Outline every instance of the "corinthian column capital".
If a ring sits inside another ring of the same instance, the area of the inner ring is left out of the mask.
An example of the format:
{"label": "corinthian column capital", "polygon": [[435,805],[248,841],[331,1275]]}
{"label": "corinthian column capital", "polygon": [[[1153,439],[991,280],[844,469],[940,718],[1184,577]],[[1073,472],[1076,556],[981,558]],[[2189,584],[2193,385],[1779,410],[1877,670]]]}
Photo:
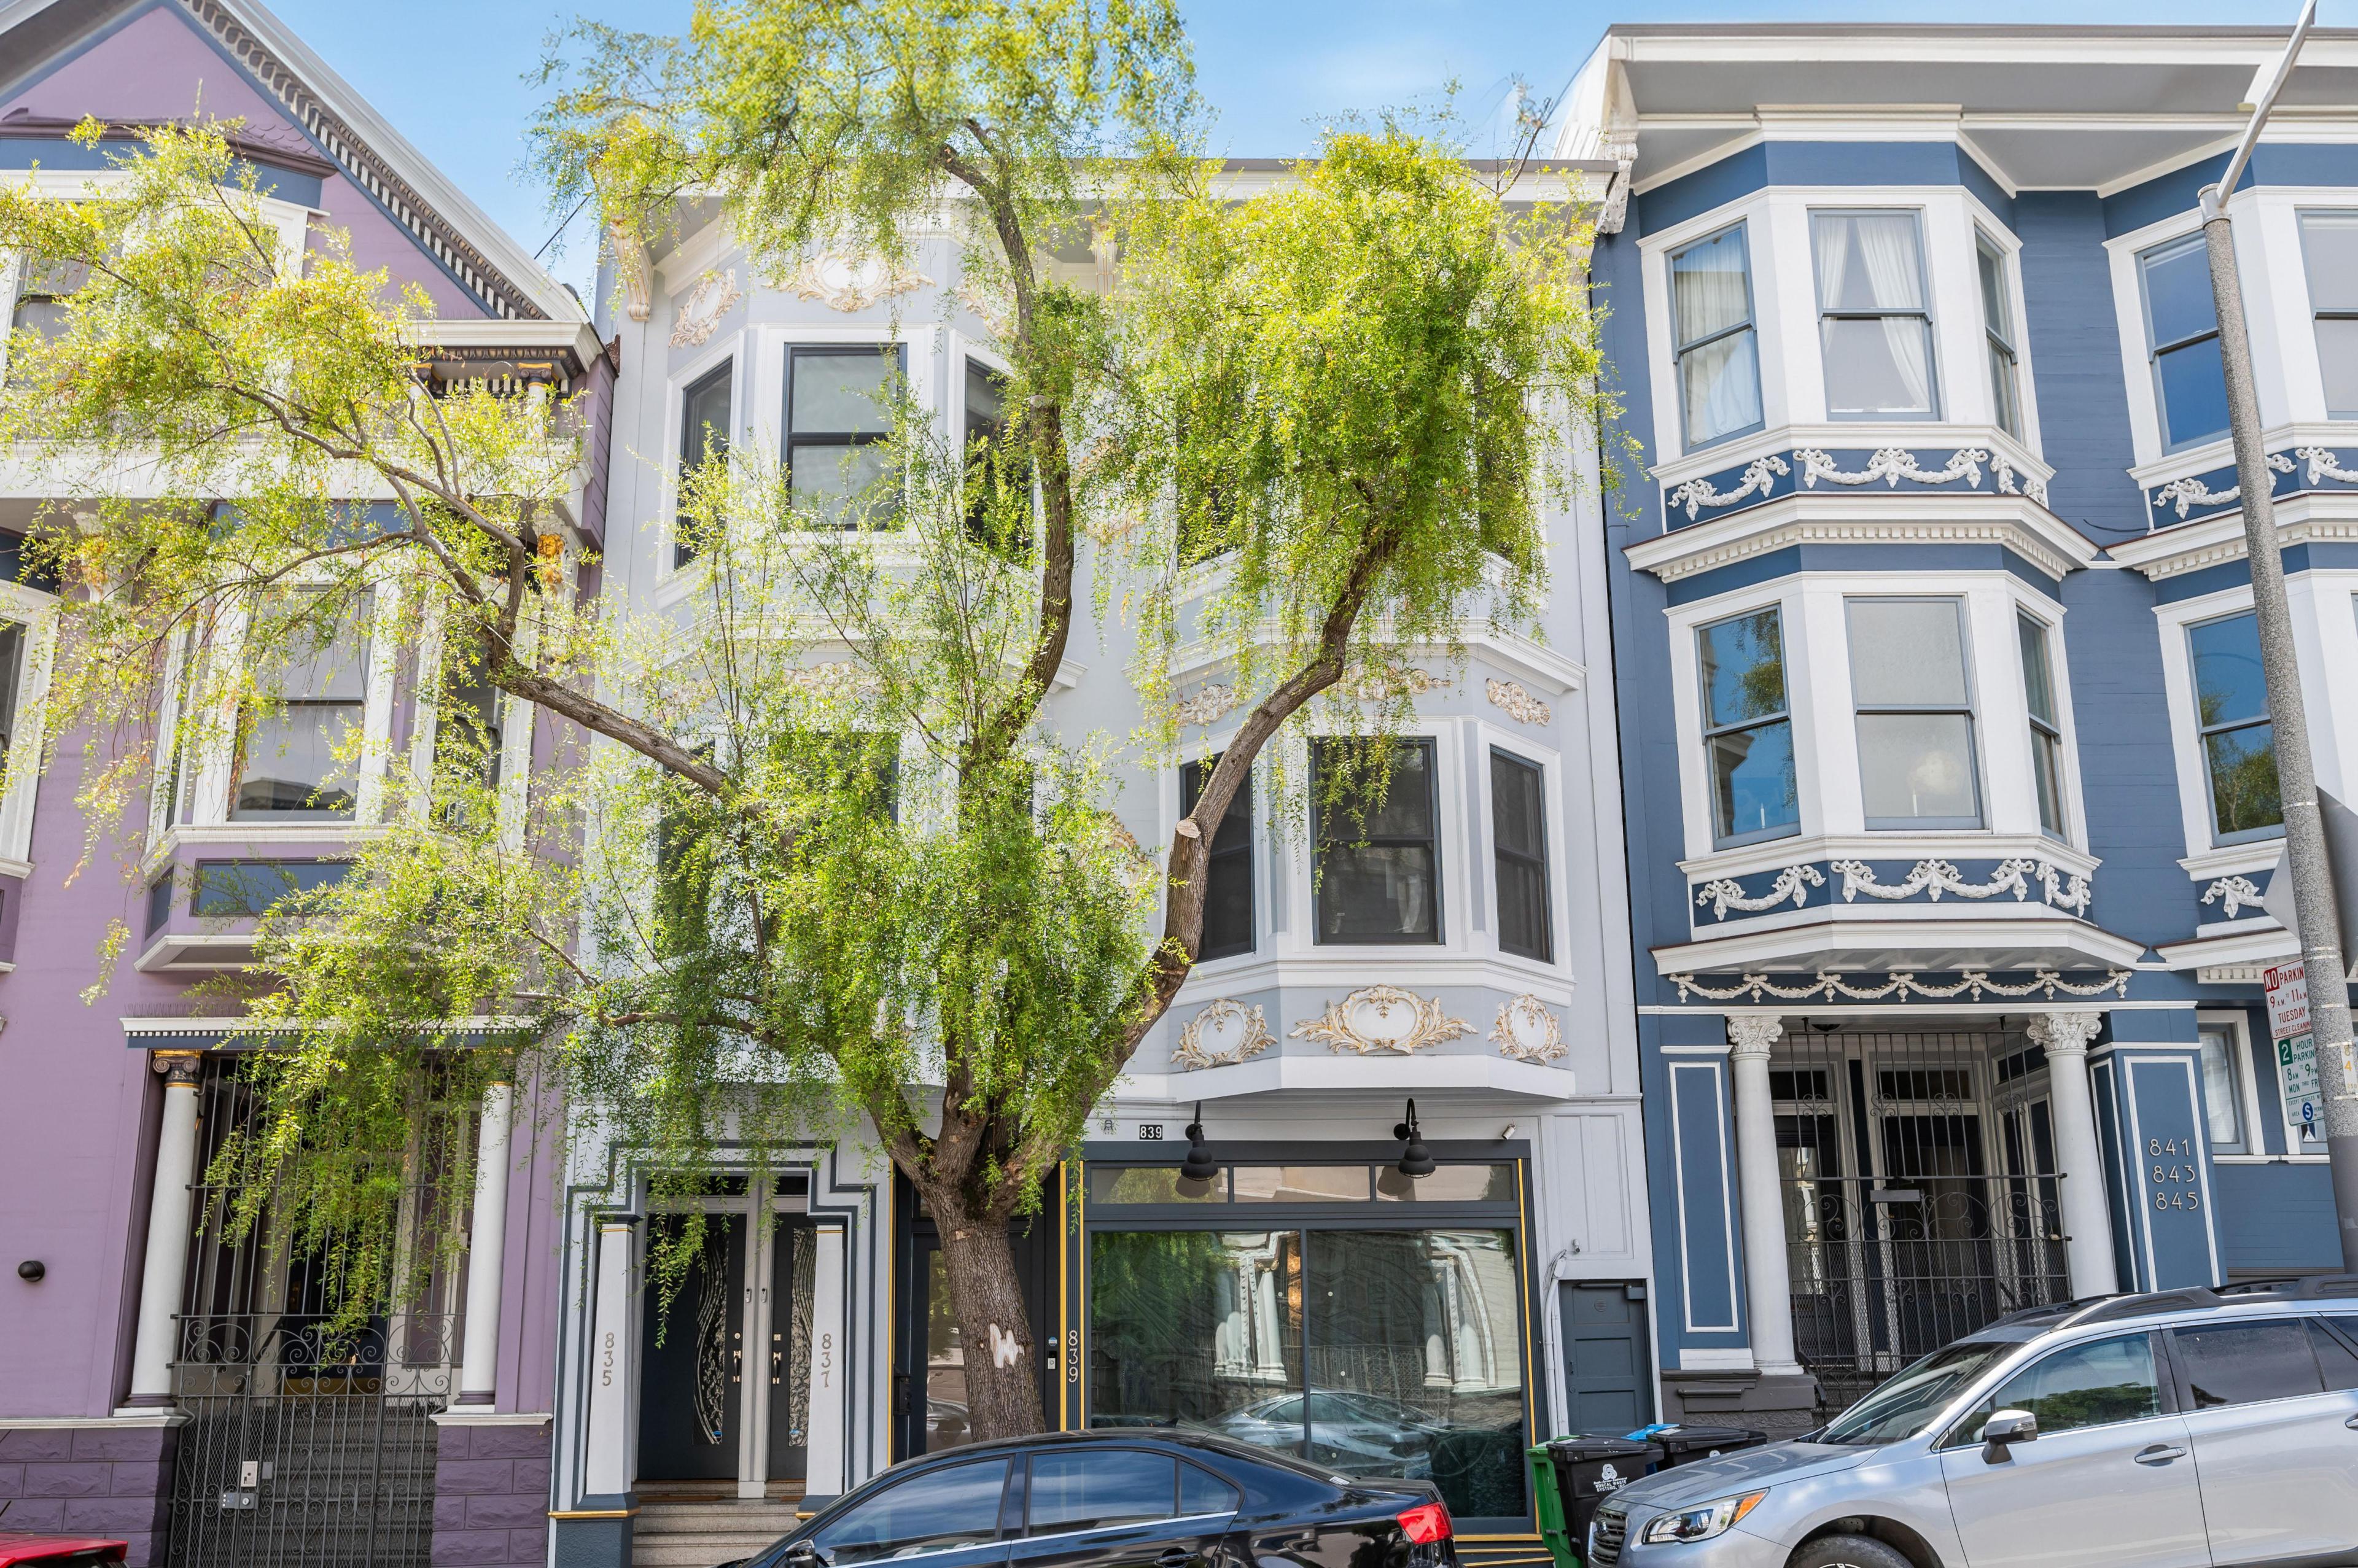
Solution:
{"label": "corinthian column capital", "polygon": [[2026,1031],[2030,1039],[2043,1047],[2050,1055],[2083,1055],[2103,1026],[2104,1013],[2096,1011],[2076,1010],[2037,1013],[2031,1017]]}
{"label": "corinthian column capital", "polygon": [[1725,1026],[1733,1054],[1738,1057],[1768,1055],[1782,1033],[1782,1018],[1772,1014],[1742,1013],[1726,1015]]}

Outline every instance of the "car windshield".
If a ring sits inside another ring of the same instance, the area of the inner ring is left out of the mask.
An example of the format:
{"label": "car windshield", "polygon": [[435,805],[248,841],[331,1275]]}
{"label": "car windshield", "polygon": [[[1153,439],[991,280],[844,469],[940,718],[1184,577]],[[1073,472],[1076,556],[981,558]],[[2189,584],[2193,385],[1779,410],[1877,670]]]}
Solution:
{"label": "car windshield", "polygon": [[1901,1441],[1920,1434],[1932,1423],[1959,1391],[2017,1346],[2011,1341],[1964,1341],[1950,1345],[1922,1358],[1891,1378],[1830,1423],[1816,1440],[1823,1443],[1852,1445],[1874,1445]]}

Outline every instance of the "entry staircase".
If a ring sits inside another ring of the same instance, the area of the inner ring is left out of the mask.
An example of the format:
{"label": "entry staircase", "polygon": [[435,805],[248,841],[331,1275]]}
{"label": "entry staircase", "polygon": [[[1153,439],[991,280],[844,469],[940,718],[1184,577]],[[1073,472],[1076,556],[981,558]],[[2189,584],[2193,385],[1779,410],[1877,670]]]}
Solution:
{"label": "entry staircase", "polygon": [[634,1568],[709,1568],[755,1553],[795,1527],[800,1504],[793,1499],[644,1500],[634,1523],[631,1559]]}

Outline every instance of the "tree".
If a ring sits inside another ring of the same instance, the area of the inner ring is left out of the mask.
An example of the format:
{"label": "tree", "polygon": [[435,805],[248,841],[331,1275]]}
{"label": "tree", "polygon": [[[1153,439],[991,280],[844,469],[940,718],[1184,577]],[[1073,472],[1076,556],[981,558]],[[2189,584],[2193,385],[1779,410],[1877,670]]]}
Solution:
{"label": "tree", "polygon": [[[1130,0],[782,2],[702,7],[685,40],[579,31],[541,129],[560,200],[590,196],[627,243],[716,201],[757,256],[788,265],[823,240],[903,263],[930,232],[955,236],[961,295],[997,319],[1008,377],[1004,429],[968,444],[939,431],[890,375],[877,397],[892,461],[883,481],[811,488],[752,453],[704,465],[685,481],[698,588],[691,612],[643,620],[577,598],[539,542],[577,459],[562,406],[482,394],[430,397],[412,367],[434,324],[330,245],[297,272],[269,245],[218,131],[151,133],[117,200],[61,207],[0,193],[0,244],[91,266],[59,339],[29,349],[0,406],[0,435],[43,446],[77,481],[81,526],[57,535],[72,650],[51,700],[112,737],[87,749],[85,806],[110,824],[162,754],[138,737],[182,671],[200,677],[163,744],[202,747],[270,706],[254,651],[300,657],[329,644],[361,603],[419,608],[396,618],[442,699],[481,681],[594,740],[507,806],[463,741],[414,779],[395,767],[352,876],[274,909],[257,1013],[299,1031],[270,1073],[271,1134],[243,1156],[265,1173],[395,1111],[398,1087],[452,1057],[453,1021],[493,1015],[580,1120],[693,1182],[722,1136],[770,1152],[848,1111],[864,1115],[937,1220],[963,1342],[1018,1348],[966,1363],[977,1434],[1037,1430],[1036,1360],[1008,1237],[1184,980],[1199,948],[1208,838],[1252,767],[1304,708],[1346,680],[1406,711],[1401,650],[1455,647],[1465,627],[1528,617],[1542,583],[1544,511],[1566,488],[1568,437],[1593,425],[1596,361],[1578,223],[1399,124],[1345,130],[1271,195],[1236,200],[1218,169],[1180,157],[1194,108],[1175,11]],[[1112,814],[1120,767],[1176,749],[1171,676],[1183,578],[1248,712],[1157,866]],[[1146,738],[1059,735],[1046,708],[1076,625],[1076,565],[1088,559],[1101,606],[1141,625],[1138,684],[1160,720]],[[1113,298],[1061,281],[1044,256],[1093,232],[1119,238],[1127,265]],[[354,1233],[332,1184],[310,1184],[323,1237]]]}

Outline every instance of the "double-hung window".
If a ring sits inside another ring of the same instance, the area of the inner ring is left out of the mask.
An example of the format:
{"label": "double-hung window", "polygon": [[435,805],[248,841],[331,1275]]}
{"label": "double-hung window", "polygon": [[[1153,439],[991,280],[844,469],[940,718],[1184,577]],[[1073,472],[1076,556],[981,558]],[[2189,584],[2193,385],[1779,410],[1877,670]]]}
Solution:
{"label": "double-hung window", "polygon": [[[684,478],[726,454],[732,397],[733,366],[725,362],[690,385],[684,394],[678,463]],[[675,519],[674,569],[687,565],[698,552],[698,529],[709,526],[711,519],[691,519],[685,505]]]}
{"label": "double-hung window", "polygon": [[1919,215],[1911,210],[1857,212],[1819,211],[1812,215],[1828,414],[1834,418],[1930,418],[1937,416],[1931,319],[1922,266]]}
{"label": "double-hung window", "polygon": [[4,765],[19,730],[19,690],[24,666],[27,630],[22,622],[0,621],[0,765]]}
{"label": "double-hung window", "polygon": [[963,399],[965,446],[964,513],[969,535],[989,546],[1020,550],[1028,546],[1031,532],[1032,475],[1021,454],[1008,447],[1009,423],[1006,413],[1007,377],[990,366],[971,358],[965,361]]}
{"label": "double-hung window", "polygon": [[799,346],[788,350],[784,455],[791,499],[806,522],[829,527],[889,526],[898,523],[900,501],[890,444],[892,433],[892,398],[904,374],[903,350],[897,343],[819,347]]}
{"label": "double-hung window", "polygon": [[2064,836],[2061,734],[2058,715],[2049,627],[2028,613],[2017,613],[2017,636],[2029,724],[2029,743],[2041,830],[2059,838]]}
{"label": "double-hung window", "polygon": [[2200,1057],[2202,1077],[2202,1099],[2206,1120],[2207,1140],[2213,1153],[2248,1153],[2244,1124],[2242,1037],[2232,1023],[2203,1022],[2199,1026]]}
{"label": "double-hung window", "polygon": [[1974,828],[1982,826],[1962,601],[1948,598],[1849,600],[1847,616],[1865,824],[1870,829]]}
{"label": "double-hung window", "polygon": [[2282,803],[2255,614],[2248,612],[2195,624],[2188,632],[2197,705],[2197,723],[2211,796],[2214,841],[2223,844],[2274,836],[2282,830]]}
{"label": "double-hung window", "polygon": [[2009,436],[2022,438],[2017,339],[2005,257],[1985,235],[1976,234],[1976,260],[1981,296],[1994,423]]}
{"label": "double-hung window", "polygon": [[371,649],[367,631],[373,602],[365,595],[346,606],[338,622],[325,627],[308,616],[288,624],[293,611],[283,605],[266,607],[256,615],[260,623],[284,627],[287,644],[255,675],[265,701],[244,714],[239,727],[230,815],[233,820],[352,820],[356,802],[350,784],[351,767],[336,754],[364,719]]}
{"label": "double-hung window", "polygon": [[[1248,953],[1254,949],[1251,779],[1249,773],[1238,785],[1215,831],[1208,849],[1199,959],[1209,960]],[[1182,814],[1193,813],[1217,757],[1210,762],[1186,762],[1180,773]]]}
{"label": "double-hung window", "polygon": [[1502,951],[1542,962],[1552,961],[1544,808],[1544,773],[1541,766],[1495,748],[1490,752],[1493,840],[1499,946]]}
{"label": "double-hung window", "polygon": [[2148,351],[2165,449],[2172,450],[2220,438],[2228,431],[2228,416],[2216,315],[2204,237],[2199,233],[2143,253],[2138,259],[2147,325]]}
{"label": "double-hung window", "polygon": [[1745,224],[1739,222],[1673,253],[1669,259],[1672,298],[1674,351],[1686,449],[1695,449],[1758,427],[1764,422]]}
{"label": "double-hung window", "polygon": [[2302,211],[2299,222],[2326,409],[2332,419],[2358,419],[2358,211]]}
{"label": "double-hung window", "polygon": [[1781,612],[1772,607],[1705,626],[1697,633],[1705,748],[1710,776],[1714,844],[1723,848],[1798,832],[1798,788],[1781,646]]}
{"label": "double-hung window", "polygon": [[487,788],[497,788],[501,775],[505,695],[488,679],[482,665],[477,663],[449,676],[439,707],[436,737],[436,749]]}
{"label": "double-hung window", "polygon": [[1316,824],[1316,941],[1330,944],[1428,944],[1441,941],[1434,755],[1431,739],[1382,741],[1338,737],[1317,741],[1313,751],[1312,804]]}
{"label": "double-hung window", "polygon": [[27,269],[20,277],[8,322],[13,332],[26,333],[38,339],[53,341],[63,334],[68,325],[69,297],[86,285],[89,275],[87,264],[78,261],[65,261],[37,268],[22,263]]}

